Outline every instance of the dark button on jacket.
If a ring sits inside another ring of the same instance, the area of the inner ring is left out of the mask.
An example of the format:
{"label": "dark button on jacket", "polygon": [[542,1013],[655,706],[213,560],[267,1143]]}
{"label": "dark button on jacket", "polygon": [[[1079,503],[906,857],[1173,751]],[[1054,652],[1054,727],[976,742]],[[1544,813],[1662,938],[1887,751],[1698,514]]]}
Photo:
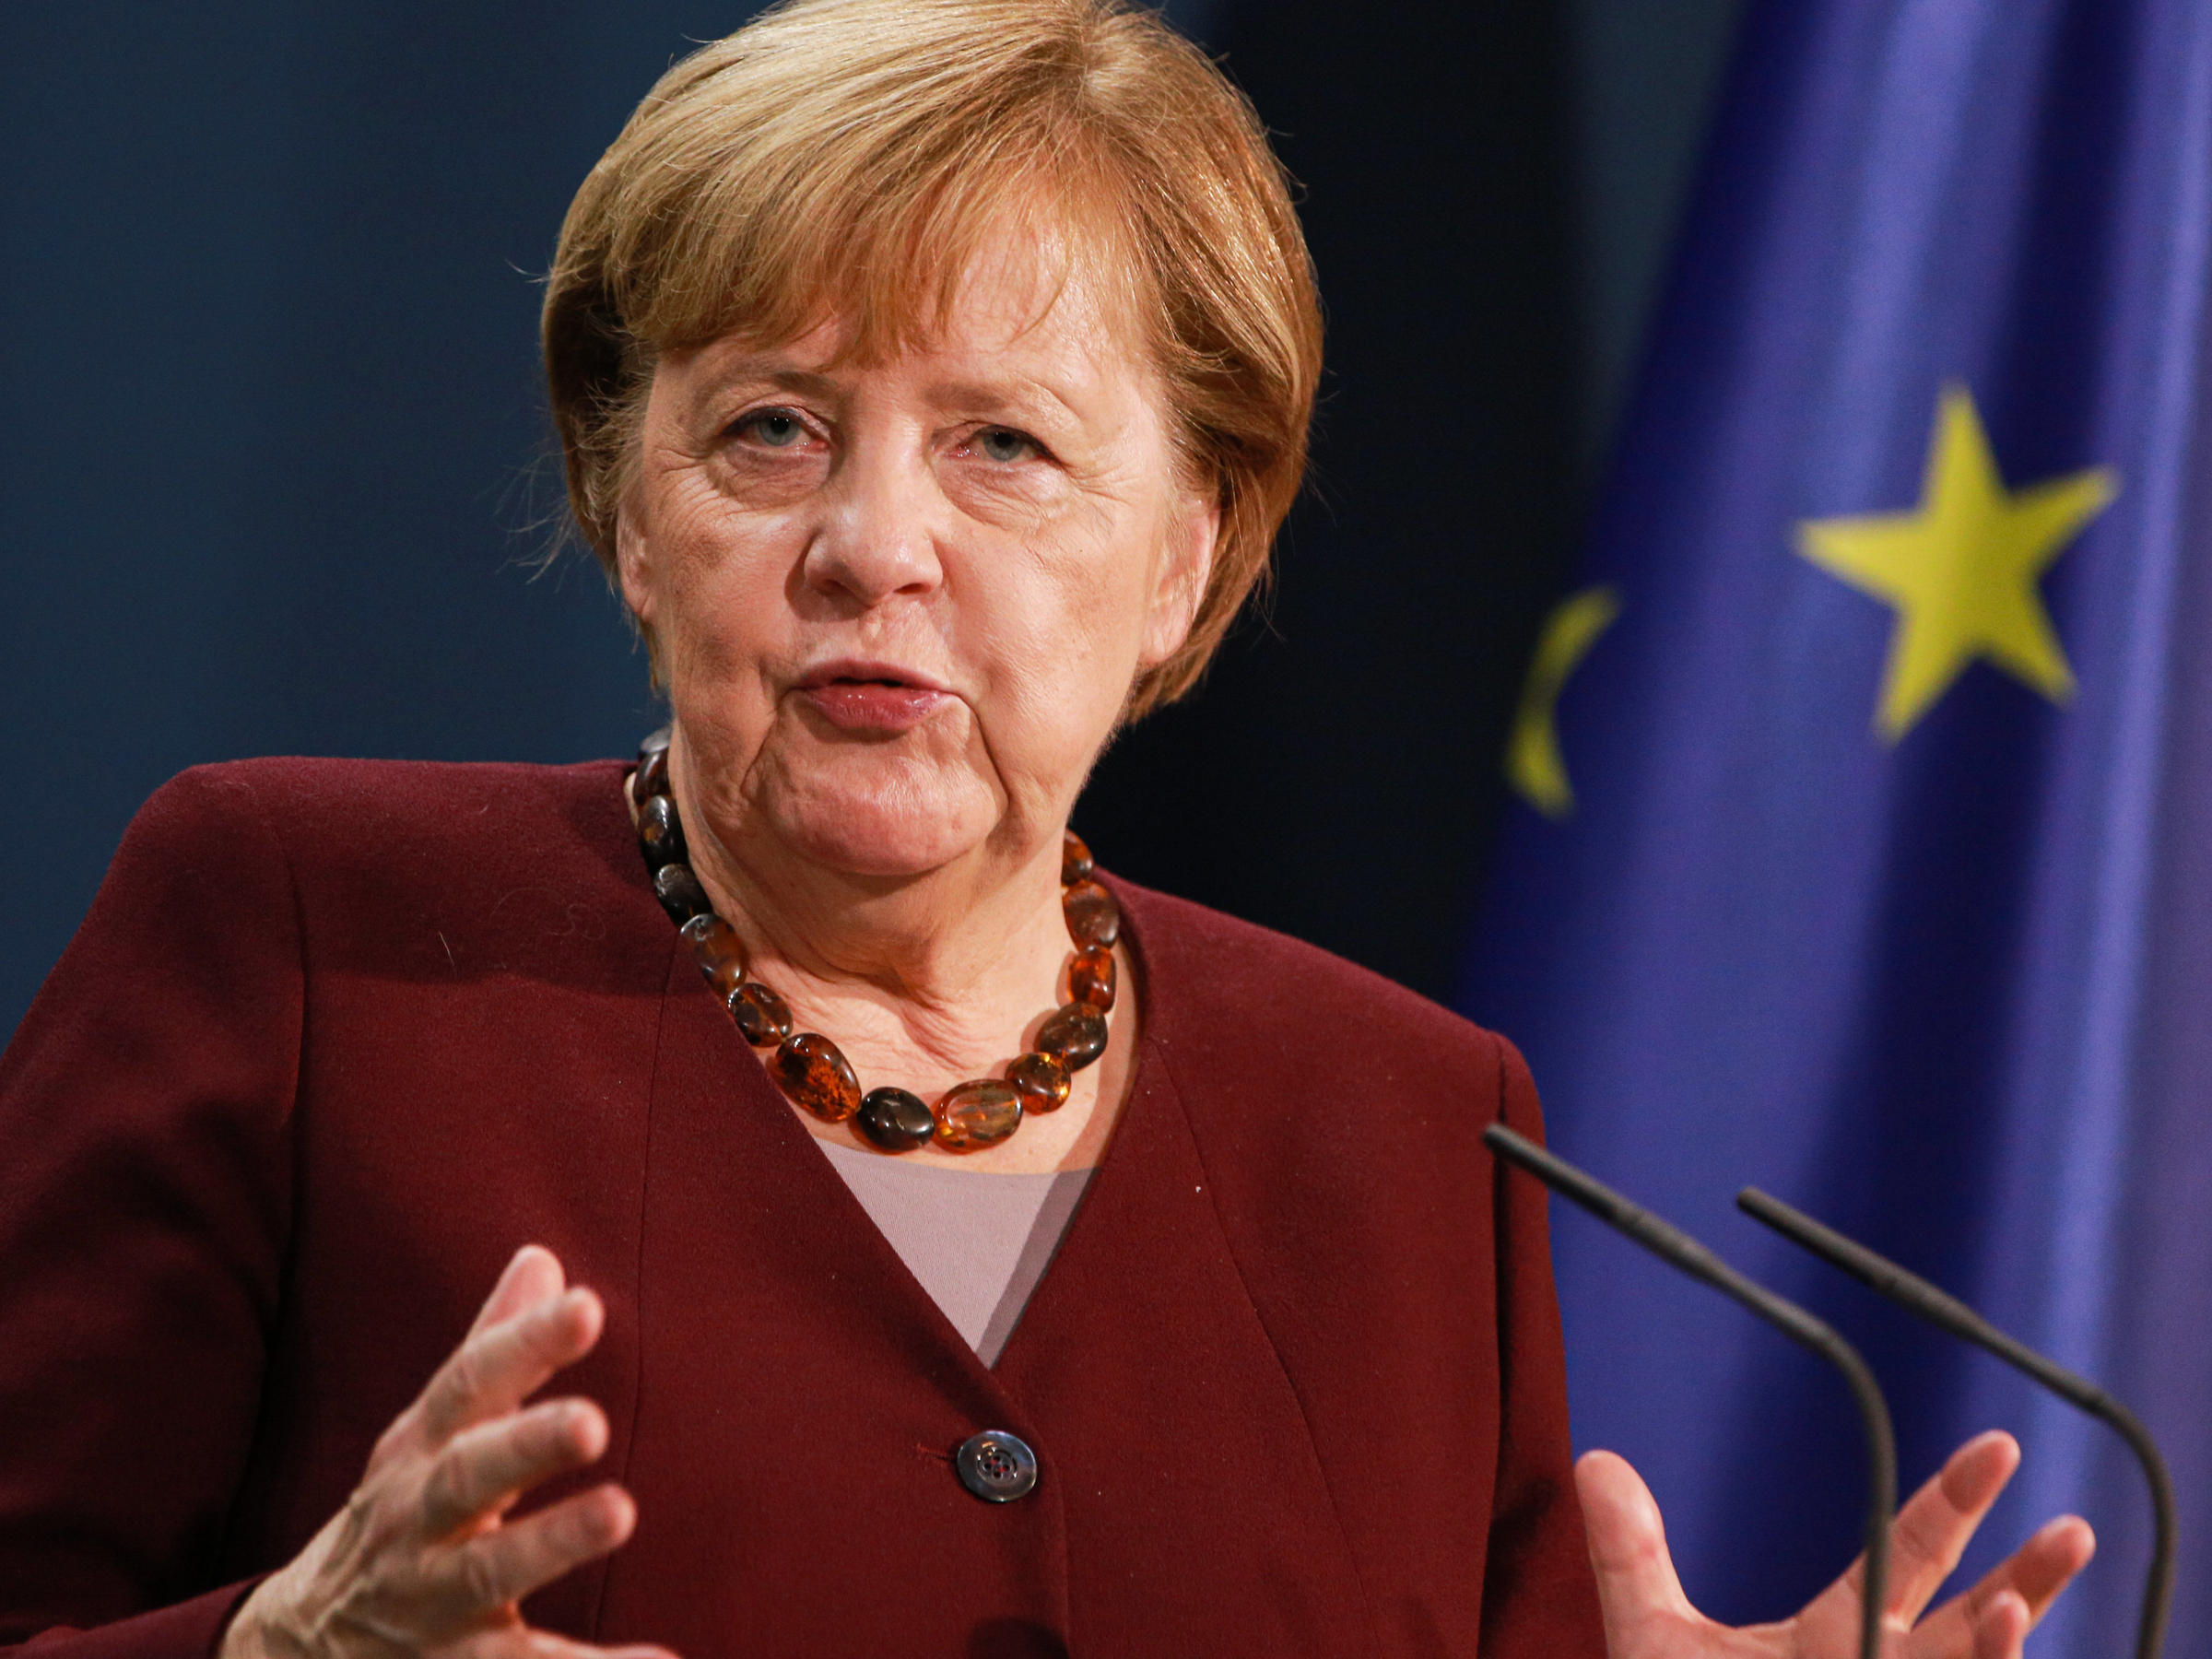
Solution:
{"label": "dark button on jacket", "polygon": [[1030,1447],[1018,1437],[1003,1430],[984,1430],[964,1441],[955,1455],[954,1463],[962,1484],[977,1498],[993,1502],[1009,1502],[1027,1496],[1036,1486],[1039,1473],[1036,1456]]}

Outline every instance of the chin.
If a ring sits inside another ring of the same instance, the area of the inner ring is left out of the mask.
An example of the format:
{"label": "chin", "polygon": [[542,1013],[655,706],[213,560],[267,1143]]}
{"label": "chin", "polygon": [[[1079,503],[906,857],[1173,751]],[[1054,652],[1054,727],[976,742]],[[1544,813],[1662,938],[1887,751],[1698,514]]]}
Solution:
{"label": "chin", "polygon": [[956,803],[919,801],[900,794],[855,795],[829,792],[790,803],[778,814],[785,838],[812,862],[857,876],[913,877],[942,867],[981,844],[987,838],[992,821]]}

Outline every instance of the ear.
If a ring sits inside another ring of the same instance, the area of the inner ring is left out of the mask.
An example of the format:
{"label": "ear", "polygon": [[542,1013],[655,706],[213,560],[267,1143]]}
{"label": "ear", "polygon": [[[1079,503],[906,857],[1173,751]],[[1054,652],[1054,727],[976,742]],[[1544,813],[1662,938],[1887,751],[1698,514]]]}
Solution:
{"label": "ear", "polygon": [[637,486],[633,483],[625,492],[617,512],[615,533],[615,566],[618,582],[626,604],[642,630],[650,631],[653,619],[652,564],[649,545],[640,520]]}
{"label": "ear", "polygon": [[1187,638],[1206,593],[1219,539],[1222,514],[1218,500],[1194,495],[1184,498],[1172,520],[1156,578],[1139,663],[1140,671],[1149,671],[1174,655]]}

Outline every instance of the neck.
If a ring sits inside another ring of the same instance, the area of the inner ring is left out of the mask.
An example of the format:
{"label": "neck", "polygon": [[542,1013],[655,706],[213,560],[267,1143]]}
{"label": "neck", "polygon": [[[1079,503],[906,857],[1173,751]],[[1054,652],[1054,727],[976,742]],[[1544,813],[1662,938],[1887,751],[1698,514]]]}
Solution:
{"label": "neck", "polygon": [[929,1097],[959,1081],[994,1074],[1061,999],[1061,974],[1071,950],[1060,902],[1060,829],[1017,847],[989,843],[949,865],[909,877],[866,877],[823,866],[794,853],[771,831],[753,834],[714,824],[697,806],[700,796],[680,741],[671,752],[671,785],[683,820],[691,865],[721,914],[747,946],[752,977],[770,984],[791,1003],[800,1028],[821,1030],[842,1048],[867,1087],[890,1082]]}

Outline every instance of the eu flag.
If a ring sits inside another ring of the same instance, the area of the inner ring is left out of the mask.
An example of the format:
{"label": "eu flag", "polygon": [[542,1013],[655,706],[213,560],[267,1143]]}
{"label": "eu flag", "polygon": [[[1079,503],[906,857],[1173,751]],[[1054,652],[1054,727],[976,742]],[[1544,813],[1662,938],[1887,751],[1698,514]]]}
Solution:
{"label": "eu flag", "polygon": [[[1508,761],[1519,794],[1477,934],[1463,1006],[1524,1046],[1562,1151],[1833,1318],[1862,1343],[1891,1393],[1908,1488],[1976,1427],[2013,1428],[2028,1462],[1974,1558],[1985,1565],[2031,1521],[2070,1507],[2100,1528],[2100,1556],[2036,1645],[2050,1654],[2125,1651],[2149,1537],[2140,1478],[2115,1442],[1976,1353],[1951,1347],[1733,1214],[1734,1190],[1756,1182],[1912,1265],[2136,1406],[2166,1445],[2181,1492],[2183,1556],[2169,1653],[2212,1656],[2212,4],[2202,0],[1756,0],[1581,578],[1544,634]],[[1569,1214],[1555,1231],[1579,1443],[1619,1449],[1653,1482],[1693,1600],[1732,1619],[1785,1614],[1852,1556],[1861,1480],[1856,1430],[1841,1387],[1741,1312]]]}

